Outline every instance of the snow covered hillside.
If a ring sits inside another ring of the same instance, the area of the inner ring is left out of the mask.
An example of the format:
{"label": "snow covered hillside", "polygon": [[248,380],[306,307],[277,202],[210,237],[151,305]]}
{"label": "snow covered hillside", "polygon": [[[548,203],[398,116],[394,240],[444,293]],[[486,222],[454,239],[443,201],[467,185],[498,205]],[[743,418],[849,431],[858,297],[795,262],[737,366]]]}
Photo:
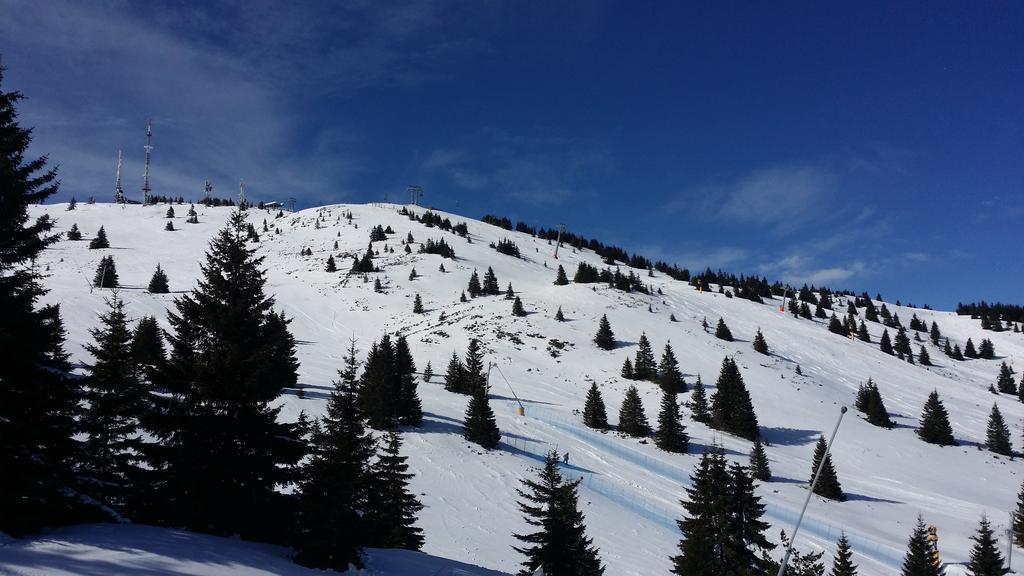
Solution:
{"label": "snow covered hillside", "polygon": [[[702,448],[720,442],[730,459],[746,462],[752,443],[713,431],[682,413],[691,441],[688,455],[670,455],[645,442],[587,430],[578,415],[591,381],[600,387],[613,424],[628,382],[619,375],[624,359],[632,357],[644,332],[657,353],[670,341],[689,385],[700,374],[711,395],[724,356],[736,358],[756,409],[774,477],[759,487],[776,542],[780,528],[789,532],[804,497],[815,441],[832,428],[842,405],[852,405],[859,384],[874,378],[897,425],[892,431],[870,425],[854,410],[846,415],[832,457],[848,501],[813,499],[796,545],[802,549],[825,549],[828,562],[840,529],[848,532],[862,575],[894,572],[918,514],[937,527],[944,561],[965,562],[980,515],[987,514],[998,531],[1005,527],[1022,481],[1023,463],[984,451],[986,425],[993,401],[999,405],[1019,449],[1024,406],[1014,396],[989,394],[1001,361],[1024,367],[1024,335],[982,331],[977,320],[942,312],[886,305],[906,323],[914,313],[962,346],[968,338],[993,340],[998,359],[953,362],[923,336],[935,367],[914,366],[879,351],[880,324],[867,322],[874,344],[830,334],[823,321],[799,319],[779,311],[780,299],[760,304],[694,288],[659,273],[642,279],[656,290],[652,295],[620,292],[601,284],[553,285],[559,263],[571,277],[580,261],[604,268],[598,255],[562,246],[557,261],[548,242],[450,213],[440,215],[468,225],[471,241],[401,216],[399,205],[333,205],[282,216],[254,209],[247,214],[259,231],[265,218],[272,232],[260,234],[258,250],[268,271],[267,290],[290,319],[297,346],[301,388],[288,392],[282,416],[319,415],[351,336],[363,354],[385,332],[406,334],[419,370],[431,363],[436,376],[418,387],[425,415],[423,428],[404,430],[404,450],[416,475],[412,485],[425,507],[420,515],[427,553],[505,572],[514,572],[523,558],[512,549],[512,534],[526,531],[513,491],[551,447],[570,454],[569,474],[583,479],[581,509],[610,575],[667,574],[679,539],[680,499]],[[208,240],[226,222],[230,208],[199,208],[199,224],[185,224],[186,207],[176,206],[175,231],[164,231],[166,206],[79,205],[70,212],[65,204],[32,207],[32,215],[51,213],[62,232],[77,224],[86,241],[59,241],[36,264],[49,271],[47,302],[59,302],[68,334],[67,349],[77,363],[90,361],[83,348],[111,291],[89,287],[100,257],[113,254],[130,318],[154,315],[163,322],[175,294],[193,288]],[[491,374],[492,401],[504,438],[499,450],[486,452],[462,439],[461,423],[468,397],[445,392],[442,373],[453,352],[463,355],[471,337],[480,339],[496,368]],[[923,443],[914,432],[924,401],[936,389],[948,409],[958,448]],[[482,274],[491,265],[503,291],[510,282],[529,314],[514,318],[510,301],[494,296],[458,301],[474,268]],[[353,256],[365,253],[372,226],[393,228],[386,242],[374,242],[381,273],[346,277]],[[601,351],[591,342],[602,314],[607,314],[620,345],[613,351]],[[662,393],[656,384],[637,382],[649,420],[654,421]],[[172,295],[152,295],[144,289],[158,263],[168,273]],[[444,240],[454,248],[457,260],[415,252],[426,239]],[[704,318],[712,325],[723,317],[737,341],[720,341],[700,326]],[[500,254],[488,245],[507,238],[519,245],[521,259]],[[111,248],[90,251],[86,242],[103,225]],[[750,343],[759,327],[772,350],[768,357],[754,352]],[[333,253],[340,272],[325,272],[325,260]],[[415,294],[422,298],[425,314],[412,314]],[[412,233],[413,251],[406,255],[400,242]],[[517,414],[514,394],[522,400],[526,415]],[[380,277],[384,293],[374,292],[373,277]],[[567,321],[553,319],[560,306]],[[847,307],[840,297],[840,318]]]}

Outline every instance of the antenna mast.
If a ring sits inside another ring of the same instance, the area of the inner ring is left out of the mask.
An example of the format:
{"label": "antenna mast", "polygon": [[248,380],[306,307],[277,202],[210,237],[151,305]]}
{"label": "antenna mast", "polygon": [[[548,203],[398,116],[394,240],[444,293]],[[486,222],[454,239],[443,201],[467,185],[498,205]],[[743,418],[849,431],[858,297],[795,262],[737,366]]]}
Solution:
{"label": "antenna mast", "polygon": [[244,180],[240,180],[239,189],[239,199],[238,204],[240,208],[244,208],[246,205],[246,193],[245,195],[246,186]]}
{"label": "antenna mast", "polygon": [[125,199],[121,184],[122,151],[118,150],[118,157],[115,182],[115,203],[124,205]]}
{"label": "antenna mast", "polygon": [[207,179],[204,184],[204,199],[208,205],[210,200],[211,200],[213,188],[212,183]]}
{"label": "antenna mast", "polygon": [[152,146],[151,143],[152,132],[151,127],[153,125],[150,117],[147,122],[147,142],[144,147],[146,152],[145,161],[144,178],[142,188],[143,196],[143,202],[146,206],[151,203],[151,190],[149,181],[151,157]]}

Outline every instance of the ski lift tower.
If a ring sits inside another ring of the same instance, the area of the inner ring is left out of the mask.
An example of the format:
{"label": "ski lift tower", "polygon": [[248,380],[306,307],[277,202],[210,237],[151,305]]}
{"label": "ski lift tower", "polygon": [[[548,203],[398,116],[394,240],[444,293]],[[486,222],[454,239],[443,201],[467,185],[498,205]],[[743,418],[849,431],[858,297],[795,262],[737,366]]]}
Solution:
{"label": "ski lift tower", "polygon": [[151,118],[149,118],[147,124],[147,142],[144,148],[146,152],[145,161],[144,178],[142,187],[143,197],[143,204],[147,205],[151,203],[151,189],[149,180],[150,172],[152,144],[151,146],[152,131],[151,129],[152,123]]}
{"label": "ski lift tower", "polygon": [[411,185],[407,187],[407,191],[410,193],[411,199],[411,205],[418,206],[418,201],[422,198],[423,192],[421,187],[417,185]]}

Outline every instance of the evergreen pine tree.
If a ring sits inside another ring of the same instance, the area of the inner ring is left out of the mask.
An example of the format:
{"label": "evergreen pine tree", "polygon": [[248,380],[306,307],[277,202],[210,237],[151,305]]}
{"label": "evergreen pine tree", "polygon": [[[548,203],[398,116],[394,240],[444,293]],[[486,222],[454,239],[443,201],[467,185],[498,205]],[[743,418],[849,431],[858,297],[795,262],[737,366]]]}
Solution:
{"label": "evergreen pine tree", "polygon": [[482,294],[482,288],[475,268],[472,273],[468,284],[467,291],[471,297],[476,298]]}
{"label": "evergreen pine tree", "polygon": [[68,211],[76,210],[77,204],[75,197],[73,196],[70,200],[66,209]]}
{"label": "evergreen pine tree", "polygon": [[847,330],[838,319],[834,313],[830,319],[828,327],[829,332],[842,336],[847,336]]}
{"label": "evergreen pine tree", "polygon": [[978,350],[978,357],[982,359],[993,359],[995,355],[994,345],[990,339],[986,338],[982,340]]}
{"label": "evergreen pine tree", "polygon": [[88,404],[81,421],[81,432],[87,436],[83,443],[78,472],[90,497],[126,517],[134,515],[132,507],[139,504],[134,497],[133,485],[141,482],[141,468],[139,464],[142,442],[140,421],[149,412],[148,391],[140,380],[132,355],[132,335],[128,328],[123,302],[116,295],[106,303],[109,310],[100,317],[101,327],[89,330],[95,342],[84,347],[95,360],[87,369],[85,400]]}
{"label": "evergreen pine tree", "polygon": [[937,322],[933,321],[931,325],[930,336],[931,342],[938,347],[941,336],[941,332],[938,326]]}
{"label": "evergreen pine tree", "polygon": [[297,465],[305,452],[298,424],[278,422],[276,402],[284,388],[294,388],[298,379],[294,340],[288,330],[288,320],[273,311],[274,299],[264,294],[265,272],[261,267],[263,259],[246,246],[245,212],[236,211],[210,244],[197,288],[175,300],[176,311],[169,313],[171,354],[161,379],[167,389],[152,433],[159,439],[159,448],[150,462],[154,477],[153,522],[218,534],[236,534],[248,538],[282,540],[291,498],[278,490],[297,479]]}
{"label": "evergreen pine tree", "polygon": [[627,357],[624,361],[620,374],[625,379],[631,380],[635,379],[635,374],[631,360]]}
{"label": "evergreen pine tree", "polygon": [[512,300],[517,297],[516,296],[511,284],[512,283],[509,283],[505,293],[505,299],[508,300]]}
{"label": "evergreen pine tree", "polygon": [[771,477],[769,462],[762,443],[758,437],[754,442],[750,455],[750,470],[753,477],[758,480],[764,482],[770,481]]}
{"label": "evergreen pine tree", "polygon": [[1018,494],[1016,507],[1011,513],[1014,544],[1018,546],[1024,546],[1024,486],[1023,484]]}
{"label": "evergreen pine tree", "polygon": [[563,314],[561,306],[559,306],[555,316],[555,320],[559,322],[564,322],[565,320],[564,314]]}
{"label": "evergreen pine tree", "polygon": [[664,391],[658,417],[658,426],[655,432],[655,445],[659,448],[668,452],[685,453],[688,448],[688,437],[685,431],[685,426],[681,423],[679,409],[675,392]]}
{"label": "evergreen pine tree", "polygon": [[446,369],[445,380],[445,389],[451,392],[459,393],[463,394],[467,393],[466,378],[465,369],[460,359],[454,351]]}
{"label": "evergreen pine tree", "polygon": [[132,335],[131,350],[131,357],[141,380],[151,386],[155,383],[157,374],[162,370],[166,361],[166,354],[161,331],[155,317],[151,316],[143,316],[138,322]]}
{"label": "evergreen pine tree", "polygon": [[872,341],[866,325],[863,320],[859,323],[858,332],[857,330],[858,339],[864,342],[871,343]]}
{"label": "evergreen pine tree", "polygon": [[430,361],[428,361],[423,371],[423,381],[429,383],[433,375],[433,371],[432,366]]}
{"label": "evergreen pine tree", "polygon": [[929,354],[923,344],[919,349],[918,357],[918,361],[921,365],[926,366],[930,366],[932,365]]}
{"label": "evergreen pine tree", "polygon": [[168,279],[165,272],[164,272],[159,264],[158,264],[150,281],[146,290],[151,293],[168,293],[169,291]]}
{"label": "evergreen pine tree", "polygon": [[100,288],[115,288],[119,286],[119,281],[115,263],[112,255],[107,255],[102,257],[97,267],[93,282],[93,286]]}
{"label": "evergreen pine tree", "polygon": [[555,285],[562,286],[569,284],[569,282],[565,271],[562,265],[559,265],[558,268],[556,278],[554,282]]}
{"label": "evergreen pine tree", "polygon": [[894,350],[887,329],[882,331],[883,333],[880,342],[880,351],[886,354],[894,355]]}
{"label": "evergreen pine tree", "polygon": [[999,375],[997,379],[996,388],[1000,393],[1009,394],[1017,394],[1017,389],[1012,372],[1006,362],[1001,363]]}
{"label": "evergreen pine tree", "polygon": [[398,337],[394,347],[395,351],[393,370],[396,374],[399,384],[396,410],[399,424],[408,426],[419,427],[422,423],[422,405],[418,393],[418,383],[415,376],[416,367],[405,336]]}
{"label": "evergreen pine tree", "polygon": [[643,437],[649,435],[650,429],[639,394],[635,386],[631,385],[626,393],[619,412],[619,423],[618,430],[632,437]]}
{"label": "evergreen pine tree", "polygon": [[975,359],[979,357],[971,338],[968,339],[963,350],[963,354],[966,358]]}
{"label": "evergreen pine tree", "polygon": [[525,317],[527,314],[524,308],[519,296],[516,296],[515,295],[511,312],[513,316],[520,317]]}
{"label": "evergreen pine tree", "polygon": [[824,457],[824,463],[817,483],[814,489],[814,493],[823,497],[833,500],[844,501],[846,497],[842,490],[834,467],[831,458],[831,454],[826,454],[827,445],[823,436],[820,436],[815,449],[811,473],[812,480],[819,467]]}
{"label": "evergreen pine tree", "polygon": [[596,383],[593,382],[587,394],[583,412],[583,421],[586,426],[596,429],[603,430],[608,428],[607,414],[602,395],[597,387]]}
{"label": "evergreen pine tree", "polygon": [[633,365],[634,378],[638,380],[653,381],[658,379],[658,375],[657,366],[650,343],[645,333],[642,333],[638,343],[638,347]]}
{"label": "evergreen pine tree", "polygon": [[986,440],[986,448],[990,451],[1001,455],[1008,456],[1012,456],[1012,447],[1010,439],[1010,432],[1002,416],[997,404],[994,403],[987,425]]}
{"label": "evergreen pine tree", "polygon": [[465,382],[465,393],[473,394],[476,389],[484,389],[487,385],[487,380],[486,369],[483,357],[483,352],[477,339],[471,339],[467,348],[464,366]]}
{"label": "evergreen pine tree", "polygon": [[89,244],[89,249],[98,249],[109,248],[109,242],[105,230],[103,226],[101,226],[98,231],[96,237],[91,240]]}
{"label": "evergreen pine tree", "polygon": [[395,348],[389,335],[385,334],[380,341],[371,344],[364,366],[364,370],[359,381],[358,396],[361,411],[365,415],[368,425],[377,430],[387,430],[393,427],[398,416],[398,401],[401,385],[399,374],[396,369]]}
{"label": "evergreen pine tree", "polygon": [[704,386],[700,375],[698,375],[691,396],[691,413],[693,420],[699,422],[707,424],[711,422],[711,417]]}
{"label": "evergreen pine tree", "polygon": [[771,526],[762,520],[766,507],[755,493],[754,479],[746,468],[736,462],[729,467],[728,502],[727,506],[726,537],[724,541],[724,556],[726,565],[731,568],[725,573],[736,574],[758,574],[768,576],[764,560],[768,551],[774,548],[774,544],[769,543],[763,533]]}
{"label": "evergreen pine tree", "polygon": [[769,351],[767,343],[759,327],[753,341],[753,349],[757,352],[761,354],[768,355]]}
{"label": "evergreen pine tree", "polygon": [[0,469],[0,531],[14,537],[71,521],[79,505],[66,489],[74,484],[71,463],[76,457],[75,418],[79,410],[79,382],[65,376],[70,368],[63,346],[64,333],[58,305],[37,306],[39,299],[47,293],[42,284],[41,270],[31,265],[45,249],[60,238],[51,232],[55,223],[47,214],[31,219],[27,206],[42,203],[58,191],[57,171],[47,167],[47,157],[28,159],[26,155],[31,139],[31,130],[18,125],[16,105],[23,95],[2,90],[4,68],[0,66],[0,247],[0,307],[3,317],[0,333]]}
{"label": "evergreen pine tree", "polygon": [[325,414],[310,435],[310,457],[303,467],[298,499],[297,529],[292,542],[297,551],[295,561],[307,566],[345,570],[351,565],[362,567],[361,551],[367,540],[370,520],[364,515],[371,486],[377,490],[370,472],[370,460],[376,450],[373,438],[365,429],[356,394],[358,363],[353,340],[345,358],[345,366],[329,397]]}
{"label": "evergreen pine tree", "polygon": [[495,420],[494,414],[489,404],[486,387],[476,387],[469,402],[465,416],[463,436],[468,441],[473,442],[486,449],[493,449],[497,447],[501,436]]}
{"label": "evergreen pine tree", "polygon": [[950,426],[947,412],[942,402],[939,398],[937,391],[933,391],[929,396],[922,413],[917,433],[920,438],[926,442],[943,446],[952,446],[957,445]]}
{"label": "evergreen pine tree", "polygon": [[168,220],[166,224],[164,230],[167,231],[175,231],[176,229],[174,228],[173,221]]}
{"label": "evergreen pine tree", "polygon": [[424,313],[422,302],[420,295],[416,293],[414,298],[413,309],[413,314],[420,314]]}
{"label": "evergreen pine tree", "polygon": [[1004,560],[999,548],[999,543],[987,518],[982,516],[977,532],[971,539],[974,543],[967,566],[967,572],[972,576],[1003,576],[1011,571],[1004,566]]}
{"label": "evergreen pine tree", "polygon": [[517,493],[523,500],[518,503],[527,524],[539,530],[533,533],[513,536],[519,541],[524,543],[523,547],[513,547],[516,551],[526,556],[518,576],[529,576],[540,572],[554,576],[602,576],[604,570],[591,539],[586,536],[582,513],[578,510],[577,491],[580,480],[566,482],[558,470],[558,453],[553,451],[546,455],[544,466],[539,471],[539,480],[523,480],[524,489],[517,489]]}
{"label": "evergreen pine tree", "polygon": [[415,495],[409,491],[409,480],[416,475],[408,472],[407,458],[401,455],[401,437],[395,429],[386,434],[376,463],[371,467],[372,489],[368,492],[366,516],[369,521],[369,539],[366,545],[377,548],[395,548],[411,550],[421,550],[424,540],[421,529],[415,526],[417,514],[423,507]]}
{"label": "evergreen pine tree", "polygon": [[71,228],[67,233],[67,239],[70,241],[79,241],[83,238],[81,232],[77,226],[77,224],[72,224]]}
{"label": "evergreen pine tree", "polygon": [[916,525],[909,538],[907,550],[902,567],[901,576],[942,576],[939,568],[932,563],[931,547],[927,537],[927,532],[922,517],[918,516]]}
{"label": "evergreen pine tree", "polygon": [[599,325],[598,331],[594,338],[594,342],[601,350],[612,350],[615,346],[615,337],[606,315],[602,315]]}
{"label": "evergreen pine tree", "polygon": [[670,343],[666,343],[661,360],[658,366],[657,377],[662,390],[675,394],[687,392],[687,386],[678,367],[678,363],[676,359]]}
{"label": "evergreen pine tree", "polygon": [[955,344],[953,350],[952,357],[954,360],[961,361],[965,360],[964,356],[958,344]]}
{"label": "evergreen pine tree", "polygon": [[853,563],[852,556],[852,550],[844,531],[837,542],[837,546],[829,576],[857,576],[858,572],[856,564]]}
{"label": "evergreen pine tree", "polygon": [[759,437],[759,427],[749,394],[735,361],[727,356],[723,361],[715,392],[711,398],[711,426],[719,430],[733,434],[749,440],[753,440]]}
{"label": "evergreen pine tree", "polygon": [[717,325],[715,333],[716,337],[722,340],[729,341],[733,341],[733,337],[730,330],[722,318],[720,318]]}
{"label": "evergreen pine tree", "polygon": [[492,268],[488,266],[488,269],[484,276],[482,287],[482,293],[485,295],[496,295],[500,294],[500,289],[498,281]]}
{"label": "evergreen pine tree", "polygon": [[325,271],[329,273],[337,272],[337,267],[333,255],[329,255],[329,256],[326,262]]}

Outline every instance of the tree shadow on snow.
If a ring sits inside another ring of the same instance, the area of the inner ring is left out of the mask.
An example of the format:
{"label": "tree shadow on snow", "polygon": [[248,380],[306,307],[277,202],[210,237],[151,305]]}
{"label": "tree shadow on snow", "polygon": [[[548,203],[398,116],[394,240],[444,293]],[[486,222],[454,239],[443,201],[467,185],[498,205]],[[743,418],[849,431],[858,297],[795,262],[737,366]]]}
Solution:
{"label": "tree shadow on snow", "polygon": [[306,390],[302,388],[287,388],[283,390],[283,394],[299,397],[305,399],[318,399],[325,400],[329,398],[329,393],[317,391]]}
{"label": "tree shadow on snow", "polygon": [[638,345],[638,341],[630,341],[616,340],[614,344],[614,350],[616,350],[633,346]]}
{"label": "tree shadow on snow", "polygon": [[[503,451],[528,458],[542,464],[547,460],[543,454],[536,454],[522,450],[514,446],[508,444],[503,441],[499,443],[499,448]],[[570,470],[581,473],[595,474],[595,471],[570,463],[565,463],[560,460],[558,464],[559,468]]]}
{"label": "tree shadow on snow", "polygon": [[746,456],[746,455],[735,450],[718,445],[708,445],[695,442],[691,440],[687,453],[694,454],[706,454],[712,447],[716,450],[722,451],[725,455],[732,456]]}
{"label": "tree shadow on snow", "polygon": [[868,496],[854,493],[846,492],[847,501],[859,501],[880,503],[889,504],[903,504],[905,502]]}
{"label": "tree shadow on snow", "polygon": [[809,430],[780,427],[762,427],[761,432],[762,440],[768,445],[796,446],[809,444],[817,441],[817,439],[822,433],[817,430]]}

